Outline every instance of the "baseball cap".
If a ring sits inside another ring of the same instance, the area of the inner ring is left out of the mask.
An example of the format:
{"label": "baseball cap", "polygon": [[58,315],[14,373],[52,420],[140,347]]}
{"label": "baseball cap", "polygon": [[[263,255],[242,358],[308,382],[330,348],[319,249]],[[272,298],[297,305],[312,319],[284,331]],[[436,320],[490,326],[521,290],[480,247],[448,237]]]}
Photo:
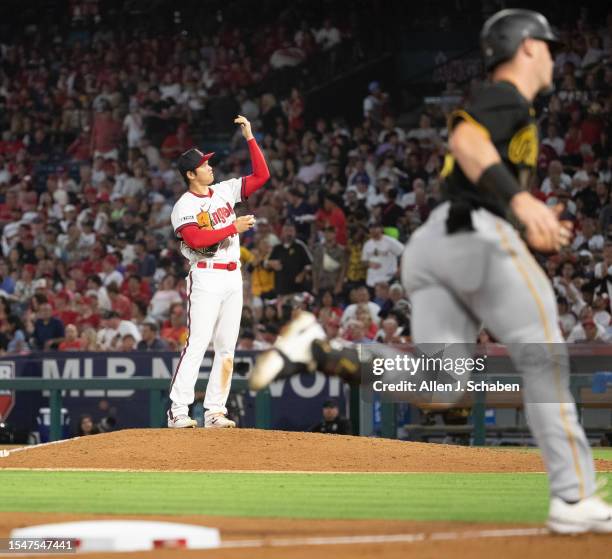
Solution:
{"label": "baseball cap", "polygon": [[214,156],[214,152],[204,154],[203,152],[196,148],[192,148],[182,153],[177,162],[177,166],[180,173],[185,179],[187,171],[193,171]]}
{"label": "baseball cap", "polygon": [[332,398],[333,399],[329,399],[324,402],[322,407],[325,408],[338,408],[339,406],[338,402],[337,400]]}

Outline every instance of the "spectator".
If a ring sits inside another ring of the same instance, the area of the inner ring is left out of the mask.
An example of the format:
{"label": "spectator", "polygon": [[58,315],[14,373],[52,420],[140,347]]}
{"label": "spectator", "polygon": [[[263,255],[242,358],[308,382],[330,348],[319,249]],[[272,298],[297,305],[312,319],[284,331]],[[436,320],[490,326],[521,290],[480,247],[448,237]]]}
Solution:
{"label": "spectator", "polygon": [[356,320],[363,326],[363,336],[369,340],[373,340],[375,337],[378,331],[377,323],[374,321],[367,303],[361,303],[357,305],[355,313]]}
{"label": "spectator", "polygon": [[48,303],[43,303],[40,307],[38,314],[38,318],[32,323],[26,324],[26,328],[33,341],[33,344],[36,349],[43,350],[57,349],[58,345],[63,341],[65,333],[64,325],[59,319],[52,316],[52,306]]}
{"label": "spectator", "polygon": [[28,343],[24,326],[20,318],[14,315],[9,315],[5,320],[6,329],[2,333],[6,338],[7,344],[5,350],[10,354],[26,354],[29,352],[30,348]]}
{"label": "spectator", "polygon": [[188,132],[188,127],[186,123],[181,123],[174,134],[167,136],[164,140],[161,147],[161,153],[163,157],[169,160],[173,160],[179,157],[181,153],[182,153],[195,146],[193,140]]}
{"label": "spectator", "polygon": [[[311,224],[315,219],[315,208],[305,200],[305,196],[299,188],[293,188],[288,191],[287,197],[288,203],[286,211],[287,220],[295,222],[297,237],[303,240],[308,241],[311,235]],[[278,244],[278,241],[273,244]],[[259,220],[258,225],[259,228]]]}
{"label": "spectator", "polygon": [[94,117],[91,139],[91,150],[94,158],[99,157],[106,159],[110,159],[117,160],[119,156],[118,148],[121,137],[121,124],[117,122],[112,114],[110,104],[105,103],[101,105],[100,110]]}
{"label": "spectator", "polygon": [[89,296],[80,298],[80,300],[76,303],[77,315],[75,322],[78,329],[82,331],[88,328],[96,330],[100,325],[101,320],[97,295],[92,292]]}
{"label": "spectator", "polygon": [[270,299],[276,296],[275,287],[275,272],[269,267],[269,261],[272,250],[266,238],[261,238],[252,253],[252,259],[246,268],[251,273],[251,291],[253,296],[261,300]]}
{"label": "spectator", "polygon": [[313,292],[316,296],[320,291],[329,290],[336,294],[341,294],[344,280],[346,273],[346,250],[337,244],[337,230],[332,226],[328,224],[324,226],[323,233],[324,237],[323,242],[316,247],[313,254],[313,271],[312,275],[313,283]]}
{"label": "spectator", "polygon": [[90,327],[85,327],[81,334],[82,350],[91,352],[96,351],[101,351],[102,349],[100,345],[97,340],[97,333],[95,329]]}
{"label": "spectator", "polygon": [[141,336],[136,326],[131,321],[121,319],[119,315],[116,311],[108,311],[105,316],[103,327],[98,333],[97,340],[102,350],[120,350],[123,338],[128,334],[132,336],[136,342],[141,341]]}
{"label": "spectator", "polygon": [[381,223],[373,223],[370,227],[370,239],[364,244],[362,252],[362,261],[367,264],[368,268],[366,284],[373,289],[377,282],[389,282],[397,275],[398,269],[398,258],[403,252],[404,246],[396,240],[383,234],[383,228]]}
{"label": "spectator", "polygon": [[338,402],[332,398],[323,403],[322,417],[322,421],[313,426],[310,430],[311,432],[336,434],[343,435],[352,435],[352,430],[350,422],[345,418],[340,415]]}
{"label": "spectator", "polygon": [[363,114],[364,118],[373,120],[373,122],[382,124],[383,120],[387,115],[388,94],[382,91],[379,81],[374,81],[369,84],[368,89],[369,93],[363,102]]}
{"label": "spectator", "polygon": [[273,248],[268,261],[268,267],[275,271],[275,289],[277,294],[284,295],[292,294],[304,290],[306,286],[306,276],[311,266],[311,257],[304,243],[296,238],[296,229],[294,223],[286,222],[282,228],[281,237],[281,243]]}
{"label": "spectator", "polygon": [[371,301],[368,289],[364,286],[356,289],[356,298],[355,302],[347,306],[342,315],[341,321],[343,326],[344,325],[348,324],[348,321],[355,319],[358,306],[361,305],[366,305],[370,311],[370,315],[377,324],[379,320],[378,318],[380,311],[380,307],[375,303]]}
{"label": "spectator", "polygon": [[427,114],[423,113],[419,119],[419,124],[418,128],[410,130],[405,138],[409,139],[413,138],[418,140],[421,146],[429,147],[439,141],[439,137],[437,131],[431,126],[431,117]]}
{"label": "spectator", "polygon": [[117,287],[123,283],[123,275],[117,268],[119,261],[115,255],[107,255],[102,262],[102,272],[100,273],[100,277],[104,286],[107,287],[113,282]]}
{"label": "spectator", "polygon": [[180,350],[185,346],[188,336],[188,329],[185,324],[185,310],[182,304],[173,304],[170,309],[169,320],[162,328],[160,336],[162,340],[166,342],[172,350]]}
{"label": "spectator", "polygon": [[76,351],[81,350],[83,345],[83,341],[78,336],[78,332],[77,327],[73,324],[68,324],[65,328],[65,337],[63,341],[59,343],[58,347],[59,351]]}
{"label": "spectator", "polygon": [[565,144],[563,138],[561,138],[558,132],[558,127],[554,122],[550,122],[547,128],[547,136],[542,141],[542,146],[549,145],[555,152],[555,156],[560,157],[564,152]]}
{"label": "spectator", "polygon": [[236,349],[244,351],[260,351],[268,348],[269,344],[256,339],[255,334],[250,330],[245,330],[241,331]]}
{"label": "spectator", "polygon": [[587,250],[593,252],[599,252],[603,250],[604,244],[604,239],[602,235],[597,233],[595,220],[590,218],[585,218],[582,222],[581,230],[576,235],[572,244],[572,249],[577,252],[581,250]]}
{"label": "spectator", "polygon": [[567,338],[567,343],[576,343],[602,341],[606,341],[609,339],[609,335],[604,327],[598,324],[594,320],[594,314],[592,308],[585,305],[580,313],[580,319],[572,330]]}
{"label": "spectator", "polygon": [[560,327],[563,335],[566,340],[570,333],[577,324],[577,318],[575,314],[570,310],[567,299],[563,297],[557,297],[557,303]]}
{"label": "spectator", "polygon": [[316,313],[318,320],[323,324],[332,319],[339,322],[342,316],[342,309],[337,306],[332,290],[327,290],[323,291],[320,297],[320,305],[317,310]]}
{"label": "spectator", "polygon": [[550,161],[548,168],[548,175],[542,183],[541,190],[544,194],[549,195],[560,190],[568,191],[571,188],[572,180],[570,176],[563,172],[563,166],[561,162],[557,160]]}
{"label": "spectator", "polygon": [[[283,110],[287,118],[289,129],[296,132],[300,132],[304,127],[304,100],[298,89],[294,87],[291,91],[289,99],[283,102],[282,105]],[[240,114],[245,114],[244,112]]]}
{"label": "spectator", "polygon": [[168,345],[164,341],[160,339],[158,334],[159,330],[157,323],[153,321],[149,321],[142,324],[142,339],[138,343],[136,349],[140,351],[161,351],[168,350]]}
{"label": "spectator", "polygon": [[594,319],[587,319],[582,321],[582,327],[584,334],[582,337],[578,337],[574,339],[574,343],[604,343],[607,339],[607,335],[605,331],[602,327],[595,323]]}
{"label": "spectator", "polygon": [[382,321],[380,330],[376,334],[375,341],[385,344],[398,344],[407,343],[407,338],[401,335],[402,329],[399,325],[395,317],[390,316]]}
{"label": "spectator", "polygon": [[123,121],[123,130],[126,132],[128,148],[138,148],[144,136],[144,124],[141,112],[137,102],[132,102],[130,105],[130,112],[125,117]]}
{"label": "spectator", "polygon": [[155,293],[151,301],[149,309],[150,315],[154,320],[159,321],[163,320],[167,318],[171,307],[173,303],[181,303],[182,299],[176,288],[176,277],[168,273],[161,282],[160,288]]}
{"label": "spectator", "polygon": [[320,177],[324,174],[325,168],[321,162],[315,160],[314,156],[310,153],[307,153],[303,158],[303,163],[298,172],[296,178],[300,181],[307,185],[309,185],[319,180]]}
{"label": "spectator", "polygon": [[315,34],[316,43],[320,46],[322,50],[329,50],[341,43],[341,37],[340,32],[332,23],[331,18],[326,18],[323,23],[323,25]]}
{"label": "spectator", "polygon": [[594,268],[594,277],[599,280],[607,279],[607,281],[612,282],[612,238],[605,241],[603,249],[602,261],[597,263]]}
{"label": "spectator", "polygon": [[336,241],[339,245],[346,246],[347,242],[347,232],[346,217],[340,206],[342,202],[336,195],[329,193],[323,193],[321,197],[323,207],[316,212],[315,216],[317,224],[322,228],[330,227],[334,230]]}
{"label": "spectator", "polygon": [[106,289],[111,303],[111,309],[117,313],[122,320],[130,320],[132,315],[132,303],[127,297],[121,294],[117,285],[113,282],[108,285]]}
{"label": "spectator", "polygon": [[81,416],[79,422],[79,426],[77,430],[76,436],[83,436],[99,434],[100,432],[98,427],[94,424],[93,419],[91,415],[86,414]]}
{"label": "spectator", "polygon": [[121,342],[118,350],[124,352],[132,352],[136,350],[136,341],[134,335],[127,333],[121,338]]}
{"label": "spectator", "polygon": [[157,266],[157,261],[154,254],[148,251],[145,241],[140,241],[135,243],[134,247],[135,251],[135,260],[137,264],[137,273],[144,278],[150,278],[154,276]]}

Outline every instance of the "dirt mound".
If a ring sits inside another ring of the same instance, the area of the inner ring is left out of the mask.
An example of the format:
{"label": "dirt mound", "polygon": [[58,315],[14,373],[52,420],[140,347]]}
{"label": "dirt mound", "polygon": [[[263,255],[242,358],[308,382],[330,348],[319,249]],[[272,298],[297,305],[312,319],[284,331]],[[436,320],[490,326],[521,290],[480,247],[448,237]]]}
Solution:
{"label": "dirt mound", "polygon": [[[544,466],[538,454],[526,452],[512,452],[497,450],[357,437],[244,429],[228,430],[190,429],[186,430],[150,429],[134,429],[86,437],[11,453],[8,457],[0,458],[0,468],[77,468],[146,470],[167,471],[171,470],[214,471],[226,470],[239,471],[394,472],[525,472],[544,471]],[[612,461],[600,461],[598,465],[599,469],[612,471]]]}

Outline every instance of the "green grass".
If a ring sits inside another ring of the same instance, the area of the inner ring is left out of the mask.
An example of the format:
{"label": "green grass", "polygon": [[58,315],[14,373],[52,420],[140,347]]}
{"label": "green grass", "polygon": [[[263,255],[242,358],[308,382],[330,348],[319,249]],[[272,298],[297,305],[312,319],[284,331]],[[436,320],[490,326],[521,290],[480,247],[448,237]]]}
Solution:
{"label": "green grass", "polygon": [[547,503],[547,483],[543,474],[280,474],[61,472],[33,472],[0,470],[0,511],[138,514],[199,514],[232,516],[354,519],[398,519],[497,522],[540,522],[545,518]]}
{"label": "green grass", "polygon": [[[612,448],[603,448],[600,447],[592,449],[593,457],[599,459],[612,460]],[[502,450],[512,452],[535,452],[539,453],[541,451],[536,447],[491,447],[497,450]]]}
{"label": "green grass", "polygon": [[600,459],[611,460],[612,460],[612,448],[596,448],[592,450],[594,458]]}

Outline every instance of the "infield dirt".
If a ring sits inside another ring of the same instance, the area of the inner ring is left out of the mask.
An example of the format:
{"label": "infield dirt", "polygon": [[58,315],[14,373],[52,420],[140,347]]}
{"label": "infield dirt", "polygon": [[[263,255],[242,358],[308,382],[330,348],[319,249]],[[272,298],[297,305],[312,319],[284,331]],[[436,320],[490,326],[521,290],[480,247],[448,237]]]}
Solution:
{"label": "infield dirt", "polygon": [[[80,438],[60,443],[27,448],[0,459],[0,477],[2,468],[27,468],[177,471],[219,471],[219,464],[208,459],[211,455],[232,457],[222,465],[230,471],[301,472],[449,472],[465,473],[542,472],[544,467],[539,455],[531,452],[506,452],[501,450],[304,433],[251,430],[198,430],[137,429]],[[546,535],[480,538],[477,530],[509,529],[518,525],[380,520],[313,520],[282,518],[255,518],[208,516],[151,516],[147,518],[219,527],[225,545],[248,544],[242,547],[205,551],[167,550],[122,554],[87,554],[92,559],[168,559],[196,557],[216,559],[304,559],[313,557],[402,559],[408,557],[431,559],[445,557],[480,559],[520,557],[526,559],[561,556],[567,559],[601,558],[610,556],[612,537],[590,535],[571,538]],[[109,515],[0,512],[0,538],[8,536],[12,528],[42,523],[92,519],[117,518]],[[375,542],[339,545],[289,545],[275,548],[274,539],[369,536],[383,534],[415,535],[420,539],[411,543]],[[612,471],[612,460],[597,460],[598,470]],[[121,518],[136,518],[122,514]],[[249,542],[259,542],[250,548]],[[474,536],[463,537],[470,531]]]}
{"label": "infield dirt", "polygon": [[[263,547],[245,547],[210,550],[157,550],[149,552],[101,554],[95,553],[85,555],[90,559],[173,559],[179,558],[226,559],[307,559],[318,558],[353,559],[358,558],[403,559],[410,557],[421,559],[479,559],[504,558],[539,559],[553,557],[568,559],[607,558],[611,549],[612,537],[591,535],[572,537],[536,536],[487,539],[471,538],[449,541],[434,538],[440,534],[473,532],[478,530],[507,529],[517,525],[469,524],[445,522],[386,521],[368,520],[348,521],[336,520],[266,519],[193,516],[149,516],[150,520],[181,522],[219,528],[223,542],[230,545],[234,542],[263,541]],[[356,536],[366,534],[373,535],[396,534],[420,534],[425,540],[412,543],[372,543],[341,545],[321,545],[270,547],[265,543],[278,538],[289,539],[307,537],[316,538],[332,536]],[[117,518],[106,515],[86,515],[35,513],[0,513],[0,538],[7,537],[12,528],[42,523]],[[53,555],[58,559],[67,559],[75,555]],[[127,515],[122,518],[134,518]]]}
{"label": "infield dirt", "polygon": [[[0,459],[0,468],[106,469],[168,471],[216,471],[220,470],[282,472],[300,471],[311,472],[449,472],[447,464],[452,464],[452,471],[458,473],[543,472],[544,466],[538,453],[508,452],[487,448],[478,448],[420,443],[383,439],[244,429],[228,430],[191,429],[187,430],[151,429],[134,429],[79,438],[57,444],[29,448]],[[612,460],[597,460],[597,467],[601,470],[612,471]],[[209,459],[210,455],[232,457],[222,465]]]}

